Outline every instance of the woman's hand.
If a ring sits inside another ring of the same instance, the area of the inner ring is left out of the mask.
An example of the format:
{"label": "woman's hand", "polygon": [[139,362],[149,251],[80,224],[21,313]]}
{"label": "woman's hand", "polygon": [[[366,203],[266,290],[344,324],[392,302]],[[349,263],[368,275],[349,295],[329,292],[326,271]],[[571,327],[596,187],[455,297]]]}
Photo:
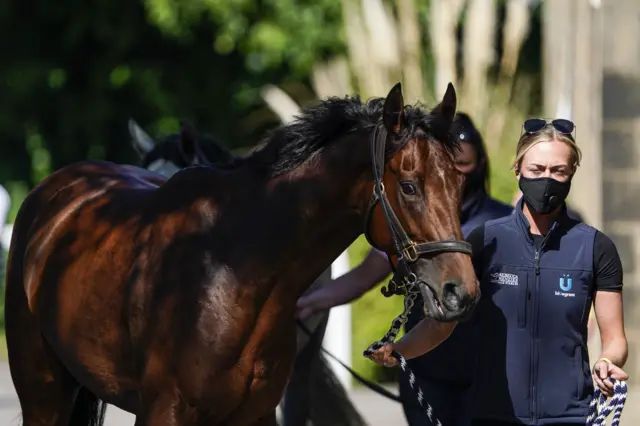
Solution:
{"label": "woman's hand", "polygon": [[398,360],[391,355],[394,350],[394,345],[390,343],[386,344],[371,355],[369,358],[378,364],[382,366],[389,367],[393,367],[398,365]]}
{"label": "woman's hand", "polygon": [[617,380],[624,381],[628,380],[628,375],[619,367],[618,367],[606,359],[599,359],[594,365],[592,372],[593,379],[603,394],[609,397],[613,395],[613,385],[607,377],[611,377]]}

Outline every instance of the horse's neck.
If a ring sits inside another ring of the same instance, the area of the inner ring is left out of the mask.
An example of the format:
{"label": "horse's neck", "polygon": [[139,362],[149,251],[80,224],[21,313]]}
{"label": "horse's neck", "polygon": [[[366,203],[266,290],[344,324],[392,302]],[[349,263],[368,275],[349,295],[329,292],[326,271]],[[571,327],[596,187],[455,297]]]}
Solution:
{"label": "horse's neck", "polygon": [[303,234],[302,239],[298,239],[297,244],[299,248],[291,258],[291,283],[284,283],[300,295],[312,285],[321,285],[331,278],[330,265],[356,239],[363,229],[363,225],[359,217],[348,218],[344,217],[332,220],[326,217],[321,217],[316,220],[310,219],[308,228]]}
{"label": "horse's neck", "polygon": [[285,286],[289,294],[302,294],[358,236],[365,229],[361,206],[352,204],[360,191],[366,191],[362,182],[363,169],[360,173],[351,165],[345,163],[344,168],[352,167],[342,175],[333,163],[329,172],[322,160],[305,174],[298,170],[265,183],[267,196],[255,196],[253,205],[245,207],[252,211],[244,219],[245,232],[250,228],[249,234],[253,236],[253,241],[261,246],[260,253],[254,253],[264,260],[263,268],[271,269],[276,285]]}
{"label": "horse's neck", "polygon": [[230,264],[241,281],[263,281],[265,286],[276,285],[292,296],[304,292],[358,236],[363,230],[363,205],[354,204],[354,200],[360,200],[368,189],[363,181],[363,174],[370,165],[368,161],[368,143],[360,139],[344,140],[298,168],[272,179],[256,178],[256,173],[247,164],[235,170],[224,173],[204,169],[181,173],[179,187],[197,192],[188,199],[201,200],[205,197],[210,200],[211,211],[216,210],[216,219],[211,222],[212,242],[226,259],[233,259]]}
{"label": "horse's neck", "polygon": [[364,177],[366,171],[371,167],[368,142],[359,134],[331,146],[305,175],[295,171],[293,173],[297,180],[287,182],[296,193],[291,199],[299,202],[288,205],[292,220],[288,222],[288,234],[292,236],[290,278],[292,282],[282,284],[289,286],[290,290],[300,294],[309,288],[330,267],[332,263],[364,230],[364,214],[371,195],[371,183],[367,184]]}

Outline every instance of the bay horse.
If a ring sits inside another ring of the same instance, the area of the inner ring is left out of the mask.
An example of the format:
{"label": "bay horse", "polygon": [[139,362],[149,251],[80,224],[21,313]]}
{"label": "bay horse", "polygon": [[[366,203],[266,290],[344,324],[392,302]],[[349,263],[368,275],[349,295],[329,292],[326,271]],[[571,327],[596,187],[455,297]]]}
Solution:
{"label": "bay horse", "polygon": [[295,306],[297,299],[322,271],[363,232],[372,244],[386,252],[395,266],[396,277],[418,282],[425,297],[425,311],[434,321],[458,321],[470,315],[480,296],[467,242],[462,241],[459,217],[463,176],[454,168],[453,155],[457,147],[448,134],[456,106],[455,90],[450,84],[440,104],[429,112],[417,106],[405,106],[399,82],[385,98],[361,102],[358,97],[330,98],[304,110],[294,121],[271,132],[261,147],[228,170],[205,167],[185,168],[161,185],[156,184],[159,175],[140,168],[97,161],[78,162],[53,172],[29,193],[18,210],[11,242],[6,283],[5,320],[10,372],[19,399],[25,426],[98,425],[103,422],[101,405],[104,401],[136,415],[136,426],[197,426],[201,425],[268,426],[276,425],[275,410],[290,373],[295,353]]}
{"label": "bay horse", "polygon": [[[366,422],[352,402],[347,391],[338,379],[321,350],[329,318],[329,311],[318,312],[302,321],[302,327],[298,325],[296,357],[293,368],[282,399],[276,412],[280,424],[284,426],[306,426],[310,420],[311,426],[366,426]],[[135,120],[130,119],[128,125],[133,150],[138,154],[140,166],[157,172],[168,178],[184,167],[209,164],[213,167],[225,168],[232,167],[236,159],[223,145],[221,141],[208,135],[196,133],[190,125],[181,123],[179,132],[156,139],[151,137]],[[331,265],[314,282],[310,288],[324,285],[331,280]]]}

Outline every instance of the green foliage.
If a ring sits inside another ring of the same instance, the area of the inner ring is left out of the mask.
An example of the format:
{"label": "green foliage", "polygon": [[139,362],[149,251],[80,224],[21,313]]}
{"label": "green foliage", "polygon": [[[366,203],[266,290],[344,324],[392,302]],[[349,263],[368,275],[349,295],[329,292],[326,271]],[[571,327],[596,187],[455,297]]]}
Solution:
{"label": "green foliage", "polygon": [[490,156],[491,166],[490,180],[491,188],[491,196],[510,205],[514,194],[517,189],[517,181],[515,177],[514,172],[511,168],[511,164],[513,157],[512,153],[505,150],[501,150]]}
{"label": "green foliage", "polygon": [[[86,159],[108,160],[113,162],[135,164],[139,161],[131,146],[126,123],[133,116],[151,135],[162,135],[177,131],[181,119],[187,119],[201,131],[211,133],[231,148],[254,145],[264,130],[278,123],[274,114],[269,114],[257,125],[245,125],[244,120],[256,108],[264,108],[258,89],[267,83],[278,84],[285,80],[300,85],[306,84],[307,73],[291,74],[289,66],[310,62],[309,57],[339,45],[339,2],[311,2],[290,10],[281,2],[267,3],[258,9],[249,1],[208,1],[199,3],[212,9],[219,25],[201,18],[203,9],[190,20],[183,17],[181,10],[195,7],[198,2],[180,2],[179,7],[171,4],[173,0],[152,2],[155,8],[145,11],[143,3],[120,0],[64,0],[59,4],[37,0],[27,8],[8,8],[0,17],[0,46],[6,59],[0,66],[0,182],[12,196],[11,223],[26,192],[51,172],[69,163]],[[247,56],[257,50],[263,50],[269,69],[260,73],[246,67],[248,61],[256,62],[255,56]],[[242,47],[219,55],[213,48],[230,33]],[[161,31],[145,20],[147,11],[166,29],[173,21],[185,31]],[[304,34],[293,39],[293,29],[297,24],[306,27]]]}
{"label": "green foliage", "polygon": [[215,31],[213,47],[218,54],[226,55],[236,51],[244,55],[246,68],[256,74],[285,65],[294,73],[303,76],[308,75],[314,62],[326,54],[343,51],[344,39],[341,23],[341,0],[266,0],[259,2],[249,0],[145,0],[149,18],[163,31],[170,35],[187,39],[193,39],[191,28],[205,16],[213,22]]}

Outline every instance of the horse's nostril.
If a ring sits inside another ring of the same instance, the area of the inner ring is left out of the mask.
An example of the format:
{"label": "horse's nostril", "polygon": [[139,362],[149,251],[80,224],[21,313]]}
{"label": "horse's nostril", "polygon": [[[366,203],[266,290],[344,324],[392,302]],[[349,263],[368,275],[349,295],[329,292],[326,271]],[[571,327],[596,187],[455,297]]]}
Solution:
{"label": "horse's nostril", "polygon": [[443,303],[449,310],[456,311],[462,307],[463,303],[464,296],[463,291],[461,285],[458,281],[452,280],[444,283],[442,291],[443,299]]}

